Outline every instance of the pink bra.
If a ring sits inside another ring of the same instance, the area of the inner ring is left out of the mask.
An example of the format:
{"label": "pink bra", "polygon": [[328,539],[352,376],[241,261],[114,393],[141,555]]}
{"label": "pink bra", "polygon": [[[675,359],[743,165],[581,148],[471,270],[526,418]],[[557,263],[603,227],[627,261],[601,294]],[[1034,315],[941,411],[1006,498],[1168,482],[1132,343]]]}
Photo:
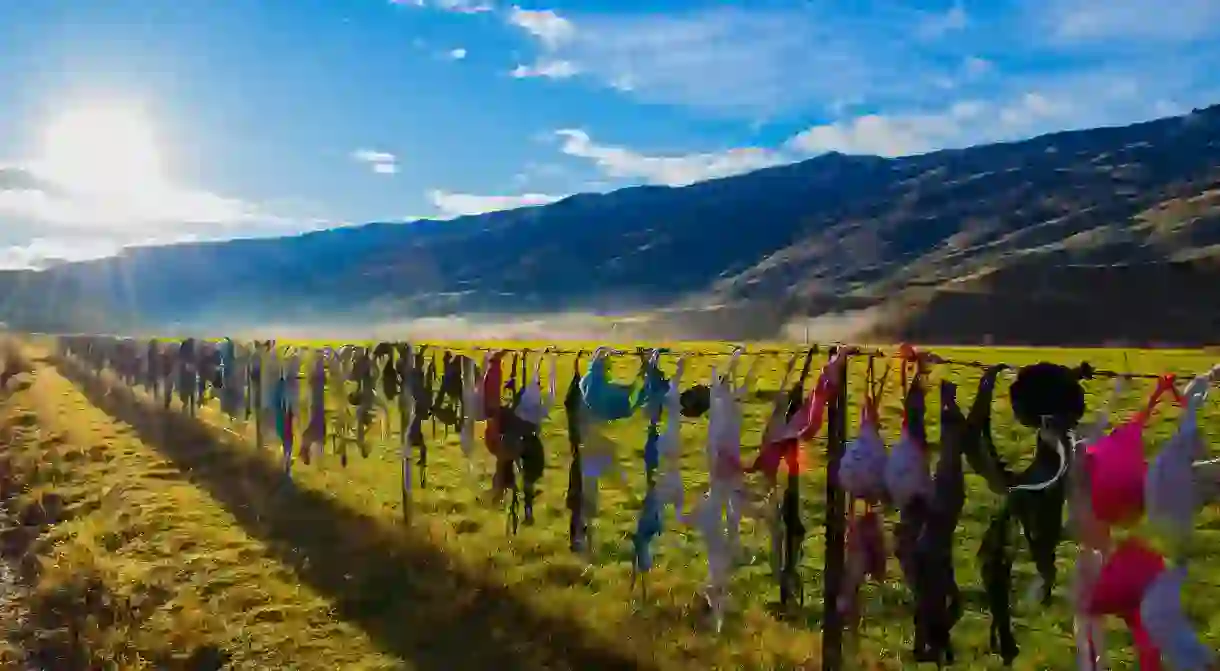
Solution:
{"label": "pink bra", "polygon": [[1091,599],[1086,610],[1093,615],[1114,615],[1120,617],[1130,628],[1138,656],[1140,671],[1157,671],[1161,670],[1160,652],[1144,627],[1140,614],[1142,600],[1148,589],[1165,569],[1164,558],[1138,539],[1132,538],[1122,542],[1106,560],[1094,585]]}
{"label": "pink bra", "polygon": [[1093,512],[1097,520],[1113,526],[1128,526],[1138,521],[1144,512],[1144,485],[1148,468],[1143,439],[1143,431],[1150,415],[1166,392],[1172,392],[1175,403],[1181,405],[1183,401],[1174,384],[1174,375],[1162,376],[1146,407],[1134,417],[1086,448],[1086,455],[1090,477],[1090,492]]}

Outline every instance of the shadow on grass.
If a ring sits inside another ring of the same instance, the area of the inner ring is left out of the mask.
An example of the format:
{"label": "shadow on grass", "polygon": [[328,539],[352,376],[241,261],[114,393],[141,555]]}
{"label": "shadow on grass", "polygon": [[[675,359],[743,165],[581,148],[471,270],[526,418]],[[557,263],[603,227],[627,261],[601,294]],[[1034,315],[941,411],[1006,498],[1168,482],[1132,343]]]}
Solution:
{"label": "shadow on grass", "polygon": [[282,485],[281,471],[266,458],[232,437],[222,436],[201,421],[153,405],[119,383],[109,387],[77,362],[52,356],[47,359],[82,391],[89,401],[115,419],[131,426],[145,443],[157,449],[230,511],[249,533],[266,541],[278,560],[294,568],[301,580],[334,600],[339,615],[361,626],[378,644],[418,669],[444,671],[455,669],[651,669],[655,666],[631,653],[610,648],[611,643],[594,641],[588,630],[574,622],[540,614],[508,588],[477,572],[455,568],[441,549],[389,521],[355,511],[313,490]]}

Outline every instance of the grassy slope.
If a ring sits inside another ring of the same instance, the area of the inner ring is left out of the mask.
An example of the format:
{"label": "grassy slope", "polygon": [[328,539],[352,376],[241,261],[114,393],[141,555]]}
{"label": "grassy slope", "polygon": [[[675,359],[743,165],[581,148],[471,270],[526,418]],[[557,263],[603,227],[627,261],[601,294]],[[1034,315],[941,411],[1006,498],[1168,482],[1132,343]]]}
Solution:
{"label": "grassy slope", "polygon": [[[155,446],[232,514],[230,518],[194,489],[200,503],[172,506],[175,517],[157,516],[162,547],[199,542],[225,528],[296,572],[302,594],[315,591],[333,602],[335,615],[358,625],[386,650],[421,667],[471,668],[496,662],[555,668],[675,667],[697,661],[710,667],[792,668],[816,656],[821,601],[814,595],[796,624],[778,623],[768,612],[777,591],[767,572],[762,533],[748,522],[744,537],[756,556],[734,578],[735,611],[719,639],[700,631],[694,595],[705,571],[697,537],[667,518],[647,603],[632,603],[628,590],[630,539],[641,490],[643,423],[632,419],[619,428],[630,488],[604,490],[594,566],[587,570],[567,551],[565,510],[561,507],[568,461],[562,409],[544,427],[549,459],[536,526],[507,539],[503,513],[480,502],[487,480],[468,477],[455,437],[430,439],[429,489],[417,492],[419,519],[412,534],[400,531],[398,456],[391,440],[377,446],[371,459],[354,458],[346,470],[329,454],[322,467],[297,466],[297,487],[275,492],[275,452],[257,453],[247,442],[226,439],[218,413],[204,416],[211,430],[201,431],[186,419],[170,419],[172,441],[150,432],[163,420],[140,399],[118,391],[106,397],[99,386],[80,376],[87,398],[134,427],[142,443],[129,436],[109,439],[112,444],[131,444],[153,468]],[[954,635],[961,662],[979,669],[999,665],[986,651],[987,625],[975,558],[981,533],[998,501],[971,475],[971,496],[959,535],[958,572],[969,610]],[[907,666],[912,628],[905,588],[896,582],[896,565],[887,584],[868,587],[861,656],[892,669]],[[1062,668],[1071,656],[1070,625],[1061,588],[1049,610],[1025,603],[1018,606],[1017,631],[1024,650],[1017,668]],[[1122,356],[1108,351],[992,350],[945,350],[944,355],[1025,363],[1046,358],[1121,369]],[[40,376],[41,422],[88,417],[92,431],[106,425],[50,372]],[[822,477],[807,478],[805,521],[810,527],[805,570],[807,594],[820,595]],[[1138,352],[1129,357],[1133,369],[1195,371],[1213,363],[1201,353]],[[706,482],[702,453],[703,422],[684,423],[687,494],[699,493]],[[1000,447],[1017,460],[1033,443],[1032,432],[1011,423],[1005,403],[996,402],[994,432]],[[1216,598],[1220,573],[1196,563],[1187,607],[1198,617],[1204,604]],[[152,501],[185,484],[144,475],[148,500],[123,497],[136,519],[158,509]],[[270,569],[266,575],[244,575],[229,586],[236,603],[289,578]],[[314,632],[315,657],[336,649],[360,656],[360,636]],[[1208,511],[1201,518],[1195,553],[1201,556],[1220,550],[1216,515]],[[231,623],[230,632],[253,616],[204,599],[197,617]],[[746,405],[746,446],[756,444],[768,403],[756,398]],[[1147,434],[1150,447],[1169,436],[1176,409],[1157,414]],[[962,383],[961,405],[969,404],[977,371],[937,371]],[[198,572],[238,573],[250,567],[216,558],[197,564]],[[890,437],[898,431],[898,399],[891,393],[883,415]],[[1204,432],[1220,436],[1220,409],[1212,402],[1205,411]],[[1197,620],[1214,648],[1220,641],[1220,616]],[[110,476],[126,484],[139,467],[111,460]],[[770,359],[759,388],[775,389],[780,361]],[[688,380],[708,378],[711,361],[703,358],[688,368]],[[304,666],[308,654],[288,640],[280,653]],[[1032,581],[1032,566],[1022,558],[1017,567],[1018,589]],[[1141,386],[1120,399],[1124,411],[1137,405],[1147,390]],[[560,395],[573,373],[570,357],[560,365]],[[1089,385],[1094,403],[1108,394],[1108,384]],[[96,490],[100,479],[95,474],[74,486]],[[1129,659],[1120,635],[1112,645],[1121,659]],[[227,649],[237,641],[214,633],[211,639]],[[1071,550],[1060,551],[1062,572],[1071,564]],[[859,400],[860,375],[853,375],[853,401]],[[482,453],[476,469],[486,474],[490,460]],[[625,361],[616,372],[630,376],[633,364]],[[936,418],[930,414],[931,438],[937,438]],[[194,511],[197,506],[216,512],[213,518]],[[271,629],[294,629],[288,619]],[[810,451],[825,454],[820,440]],[[1006,400],[1006,382],[996,396]],[[86,460],[86,468],[107,468]]]}

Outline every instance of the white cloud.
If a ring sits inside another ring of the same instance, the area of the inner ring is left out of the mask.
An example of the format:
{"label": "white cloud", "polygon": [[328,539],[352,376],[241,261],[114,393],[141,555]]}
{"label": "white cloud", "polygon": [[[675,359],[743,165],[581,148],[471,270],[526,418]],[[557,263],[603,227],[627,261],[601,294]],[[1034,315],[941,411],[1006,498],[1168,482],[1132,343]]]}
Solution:
{"label": "white cloud", "polygon": [[1053,93],[1030,91],[1003,102],[963,100],[937,110],[892,114],[868,114],[808,127],[775,147],[752,146],[697,153],[660,155],[594,141],[585,130],[558,129],[561,153],[591,161],[601,174],[621,181],[676,186],[743,173],[770,166],[784,164],[833,151],[846,154],[896,157],[992,142],[1018,140],[1057,130],[1107,125],[1119,119],[1128,122],[1154,118],[1179,107],[1164,100],[1149,101],[1121,87],[1086,87],[1075,91],[1069,85]]}
{"label": "white cloud", "polygon": [[966,58],[963,62],[962,67],[963,72],[968,78],[978,77],[988,73],[992,70],[993,65],[989,60],[974,56]]}
{"label": "white cloud", "polygon": [[[561,154],[589,161],[602,176],[612,179],[617,187],[631,182],[681,187],[705,180],[727,177],[800,160],[828,152],[895,157],[998,141],[1016,140],[1068,127],[1080,127],[1110,123],[1107,113],[1150,119],[1166,108],[1165,100],[1145,104],[1120,87],[1102,88],[1099,83],[1085,89],[1080,81],[1053,93],[1030,91],[1001,102],[964,99],[938,109],[895,114],[867,114],[810,126],[775,146],[750,146],[691,153],[652,153],[616,144],[596,142],[586,130],[570,128],[555,131]],[[512,196],[487,196],[431,191],[429,200],[447,217],[553,202],[561,197],[535,193]],[[525,176],[519,176],[517,184],[525,183]],[[1076,86],[1077,98],[1069,96]]]}
{"label": "white cloud", "polygon": [[394,154],[386,152],[369,149],[358,149],[352,152],[352,157],[357,161],[370,163],[395,162],[396,158]]}
{"label": "white cloud", "polygon": [[1152,0],[1110,0],[1103,2],[1092,0],[1046,0],[1033,6],[1047,34],[1062,42],[1097,42],[1110,46],[1112,40],[1133,40],[1163,42],[1186,42],[1220,34],[1220,4],[1214,0],[1177,0],[1170,4]]}
{"label": "white cloud", "polygon": [[421,7],[431,6],[444,11],[466,14],[474,14],[494,11],[494,4],[477,0],[389,0],[391,4]]}
{"label": "white cloud", "polygon": [[433,3],[442,10],[466,14],[473,14],[494,11],[494,6],[490,3],[477,0],[433,0]]}
{"label": "white cloud", "polygon": [[104,258],[115,255],[122,247],[105,238],[100,239],[78,238],[35,238],[24,244],[0,248],[0,269],[33,269],[44,268],[54,263],[80,261]]}
{"label": "white cloud", "polygon": [[447,56],[453,60],[461,60],[466,58],[468,54],[467,50],[464,48],[454,48],[448,52]]}
{"label": "white cloud", "polygon": [[893,10],[892,21],[812,11],[807,3],[796,3],[784,9],[717,7],[677,13],[622,13],[565,17],[552,10],[511,10],[508,21],[536,39],[541,63],[564,62],[563,75],[584,75],[645,102],[684,105],[728,114],[759,118],[835,99],[912,96],[920,86],[916,72],[923,78],[932,67],[929,57],[914,46],[909,23],[926,17],[908,10]]}
{"label": "white cloud", "polygon": [[575,34],[575,27],[572,22],[551,10],[526,10],[514,5],[509,12],[508,19],[510,23],[527,31],[549,48],[554,48],[571,39]]}
{"label": "white cloud", "polygon": [[552,79],[566,79],[574,76],[579,73],[579,69],[572,63],[564,60],[540,60],[531,67],[520,63],[510,74],[516,78],[525,78],[538,77]]}
{"label": "white cloud", "polygon": [[783,160],[773,151],[753,147],[730,149],[722,152],[702,153],[673,156],[650,156],[622,147],[595,143],[584,130],[563,129],[555,132],[563,139],[561,151],[570,156],[592,160],[605,175],[618,178],[640,179],[647,183],[680,186],[703,180],[740,174],[779,163]]}
{"label": "white cloud", "polygon": [[882,110],[924,108],[942,103],[948,93],[999,101],[1024,91],[1052,86],[1059,80],[1121,70],[1147,81],[1187,60],[1197,79],[1218,83],[1213,63],[1220,59],[1220,1],[1184,0],[1168,9],[1156,0],[1023,0],[1003,4],[941,0],[937,12],[911,8],[910,3],[868,3],[868,12],[830,0],[804,0],[790,3],[716,3],[691,10],[560,13],[552,9],[527,10],[516,7],[506,13],[508,22],[532,38],[537,51],[513,71],[518,77],[587,78],[643,102],[692,107],[701,112],[750,120],[791,121],[814,110]]}
{"label": "white cloud", "polygon": [[804,155],[814,155],[832,151],[848,154],[861,154],[891,157],[917,154],[944,148],[959,147],[983,141],[1010,139],[1015,134],[1037,127],[1038,122],[1052,117],[1054,109],[1044,97],[1032,93],[1010,105],[998,108],[979,102],[962,102],[935,113],[895,115],[870,114],[843,121],[810,127],[786,141],[786,148]]}
{"label": "white cloud", "polygon": [[480,195],[431,190],[427,195],[430,201],[444,217],[453,217],[479,214],[528,206],[543,205],[558,201],[565,197],[538,193],[528,193],[516,195]]}
{"label": "white cloud", "polygon": [[397,156],[389,152],[365,148],[356,150],[351,153],[351,158],[357,162],[365,164],[369,166],[370,170],[377,174],[390,175],[397,173],[398,169],[398,161]]}

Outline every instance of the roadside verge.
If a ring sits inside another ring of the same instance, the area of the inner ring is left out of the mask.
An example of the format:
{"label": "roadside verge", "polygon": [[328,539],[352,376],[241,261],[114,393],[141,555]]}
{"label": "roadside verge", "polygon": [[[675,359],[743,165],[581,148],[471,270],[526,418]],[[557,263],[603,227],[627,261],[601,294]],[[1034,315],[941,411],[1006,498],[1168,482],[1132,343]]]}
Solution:
{"label": "roadside verge", "polygon": [[9,517],[0,538],[0,551],[18,568],[27,590],[22,598],[25,620],[7,629],[11,648],[24,651],[37,667],[69,671],[98,668],[204,670],[225,668],[300,669],[411,669],[415,665],[379,648],[361,629],[337,617],[330,601],[301,583],[292,570],[277,561],[263,542],[247,534],[229,512],[191,482],[188,476],[137,436],[132,428],[114,422],[46,363],[34,357],[0,397],[0,488]]}

